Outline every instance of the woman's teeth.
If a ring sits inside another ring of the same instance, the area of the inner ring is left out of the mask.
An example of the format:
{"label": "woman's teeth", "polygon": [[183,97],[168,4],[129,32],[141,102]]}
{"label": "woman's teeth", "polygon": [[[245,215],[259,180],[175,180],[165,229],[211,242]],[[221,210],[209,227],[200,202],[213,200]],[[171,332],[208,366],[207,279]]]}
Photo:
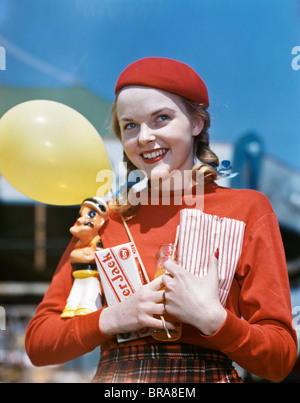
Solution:
{"label": "woman's teeth", "polygon": [[155,151],[151,153],[144,153],[142,154],[143,158],[148,159],[153,159],[163,155],[166,154],[167,150],[163,149],[165,150],[161,150]]}

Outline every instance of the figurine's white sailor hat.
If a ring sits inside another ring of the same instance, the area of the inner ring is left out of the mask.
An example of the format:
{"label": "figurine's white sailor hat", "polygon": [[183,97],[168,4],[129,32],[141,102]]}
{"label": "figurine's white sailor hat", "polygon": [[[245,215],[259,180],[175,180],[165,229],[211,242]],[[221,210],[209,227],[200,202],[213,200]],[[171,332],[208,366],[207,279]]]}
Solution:
{"label": "figurine's white sailor hat", "polygon": [[82,205],[86,205],[91,207],[96,210],[99,214],[106,216],[108,216],[109,213],[107,204],[102,198],[98,197],[88,197],[90,198],[86,198],[82,203]]}

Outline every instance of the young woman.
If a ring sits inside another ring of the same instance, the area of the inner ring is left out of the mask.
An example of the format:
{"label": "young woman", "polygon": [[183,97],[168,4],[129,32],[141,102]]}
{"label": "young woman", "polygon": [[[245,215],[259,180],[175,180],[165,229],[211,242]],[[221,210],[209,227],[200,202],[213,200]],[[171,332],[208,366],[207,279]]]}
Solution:
{"label": "young woman", "polygon": [[[126,222],[147,272],[149,282],[124,301],[114,306],[106,306],[87,316],[65,320],[60,317],[72,285],[70,253],[74,247],[73,240],[64,254],[50,286],[27,330],[26,346],[29,357],[35,365],[48,365],[67,361],[101,346],[101,356],[94,382],[241,382],[241,378],[232,365],[234,361],[249,372],[273,381],[280,381],[292,370],[296,357],[297,344],[292,322],[289,285],[284,252],[276,217],[267,199],[256,191],[221,188],[216,184],[218,159],[209,147],[208,130],[210,123],[208,111],[209,101],[206,85],[196,72],[185,64],[174,60],[154,57],[139,60],[131,64],[121,73],[116,86],[116,98],[113,108],[114,130],[122,142],[128,174],[137,169],[143,172],[148,179],[147,193],[138,198],[139,203],[133,203],[129,189],[110,203],[110,218],[100,235],[105,248],[127,243],[128,235],[122,217]],[[204,213],[244,224],[243,245],[225,305],[220,302],[218,271],[218,255],[222,253],[221,244],[210,257],[207,276],[195,276],[171,260],[164,264],[169,273],[154,279],[157,262],[156,255],[160,245],[173,242],[183,209],[195,207],[201,198]],[[175,342],[160,342],[149,336],[118,343],[116,336],[148,328],[164,329],[160,316],[168,313],[178,320],[166,322],[168,329],[173,330],[179,321],[183,323],[181,338]],[[204,178],[203,194],[197,193],[197,173],[201,173]],[[164,201],[165,183],[177,183],[168,193],[168,204]],[[178,204],[178,191],[183,195]]]}

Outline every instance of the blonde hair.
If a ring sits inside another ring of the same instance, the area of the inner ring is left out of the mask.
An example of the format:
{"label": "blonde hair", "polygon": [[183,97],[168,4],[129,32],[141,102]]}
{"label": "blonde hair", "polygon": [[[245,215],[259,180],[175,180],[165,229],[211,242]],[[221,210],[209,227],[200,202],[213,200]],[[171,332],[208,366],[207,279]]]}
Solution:
{"label": "blonde hair", "polygon": [[[219,166],[219,160],[215,153],[209,148],[209,137],[208,130],[210,126],[210,116],[206,108],[199,104],[182,97],[180,97],[185,107],[191,118],[200,117],[203,119],[204,123],[202,130],[194,140],[194,154],[198,161],[194,166],[192,170],[192,177],[195,183],[196,181],[197,173],[202,173],[204,180],[204,185],[213,182],[217,177],[217,173],[215,167]],[[122,214],[126,220],[128,220],[136,215],[139,205],[131,205],[128,199],[128,189],[125,189],[124,192],[110,202],[110,206],[111,210],[118,214]],[[116,112],[117,98],[116,98],[112,107],[112,129],[118,138],[121,140],[121,130]],[[123,157],[123,162],[126,163],[127,171],[127,179],[131,172],[138,169],[129,159],[124,150]]]}

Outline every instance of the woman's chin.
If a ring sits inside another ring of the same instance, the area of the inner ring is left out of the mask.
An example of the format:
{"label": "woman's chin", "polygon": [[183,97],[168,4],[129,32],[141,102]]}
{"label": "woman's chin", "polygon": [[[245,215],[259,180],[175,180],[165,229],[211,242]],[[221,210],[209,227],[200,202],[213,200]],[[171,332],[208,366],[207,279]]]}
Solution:
{"label": "woman's chin", "polygon": [[158,182],[158,181],[167,179],[170,177],[170,173],[168,169],[166,168],[158,168],[151,171],[150,178],[151,182]]}

